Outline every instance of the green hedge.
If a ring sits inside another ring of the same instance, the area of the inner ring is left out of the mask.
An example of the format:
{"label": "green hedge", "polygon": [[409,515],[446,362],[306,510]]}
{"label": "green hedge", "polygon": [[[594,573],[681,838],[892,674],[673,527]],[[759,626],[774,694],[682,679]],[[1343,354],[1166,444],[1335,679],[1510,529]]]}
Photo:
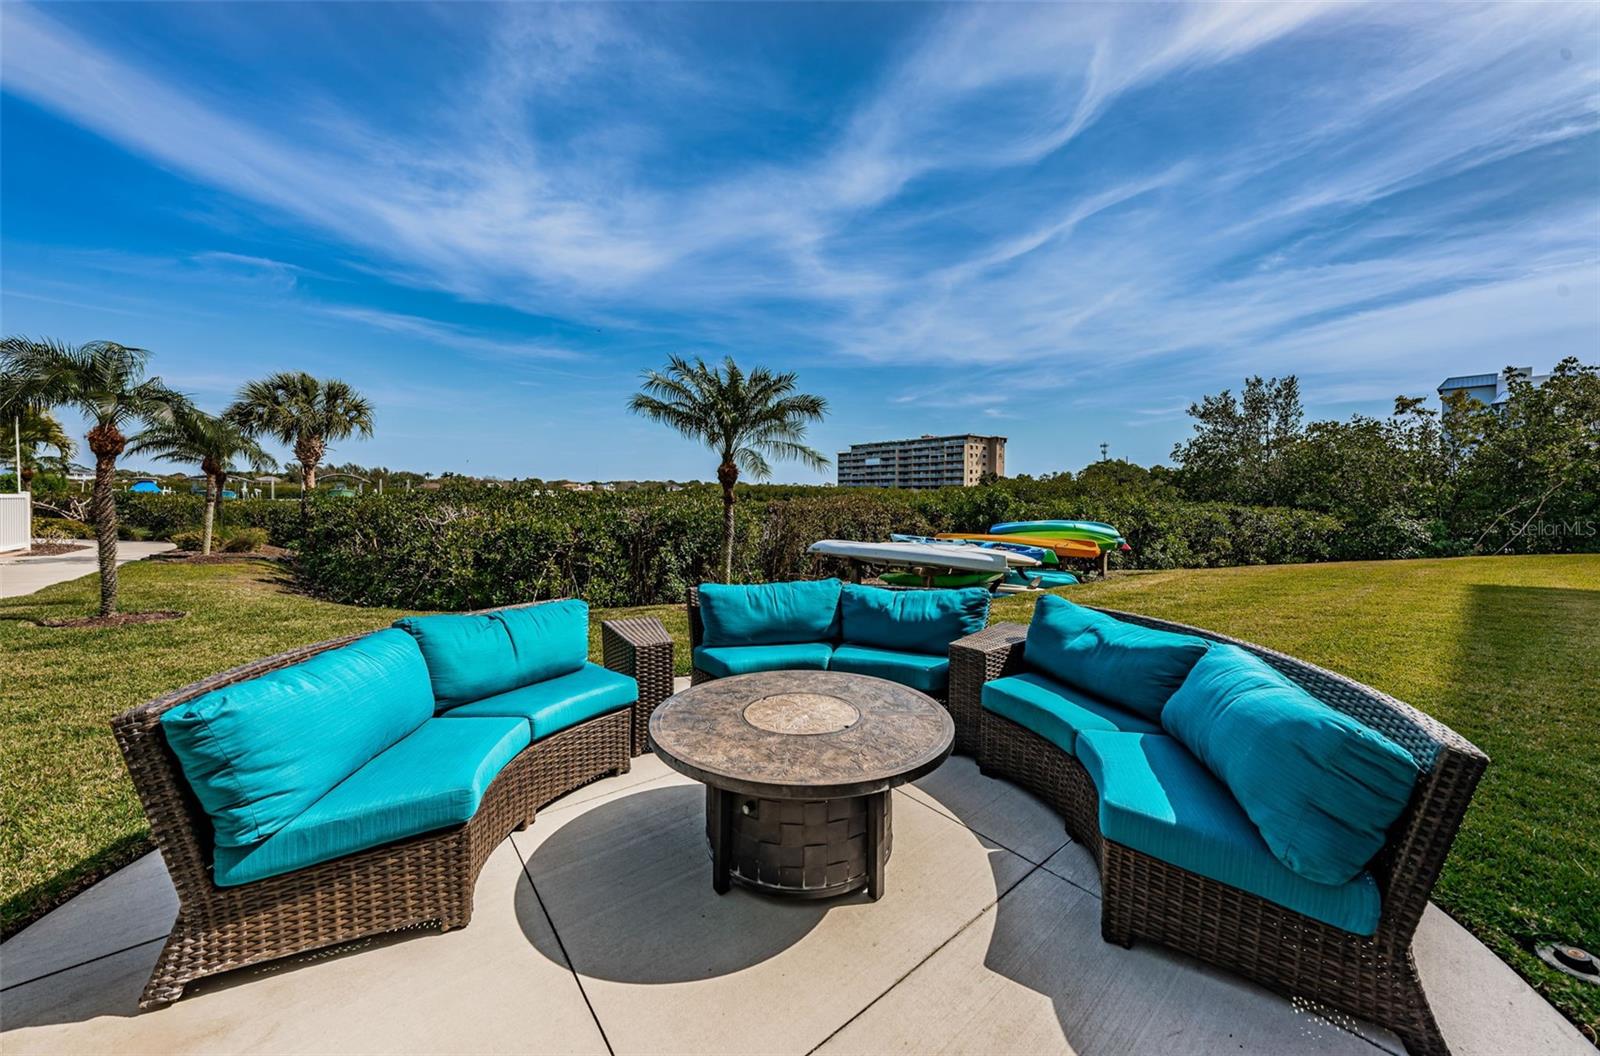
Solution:
{"label": "green hedge", "polygon": [[[432,493],[415,492],[316,502],[299,545],[298,571],[309,589],[336,600],[359,604],[456,610],[567,595],[580,595],[598,607],[680,602],[687,586],[719,575],[722,503],[715,487],[697,487],[680,492],[550,493],[532,487],[457,488]],[[885,539],[890,532],[980,531],[1005,519],[1088,518],[1117,524],[1135,549],[1114,559],[1119,567],[1158,568],[1315,561],[1334,556],[1341,534],[1338,520],[1294,510],[1183,502],[1158,491],[1122,493],[1104,499],[1076,493],[1069,485],[1056,489],[999,486],[924,492],[743,488],[736,512],[735,578],[744,581],[770,581],[838,571],[805,551],[821,538]]]}
{"label": "green hedge", "polygon": [[[176,534],[199,528],[203,522],[204,496],[190,494],[162,495],[119,492],[116,496],[119,521],[123,526],[145,530],[152,539],[168,541]],[[298,540],[301,526],[298,500],[236,499],[222,502],[219,528],[260,528],[266,532],[268,543],[279,546],[291,546]],[[331,499],[326,502],[350,501]]]}
{"label": "green hedge", "polygon": [[32,519],[32,534],[36,537],[46,539],[94,539],[95,535],[93,526],[82,522],[60,517],[35,514]]}

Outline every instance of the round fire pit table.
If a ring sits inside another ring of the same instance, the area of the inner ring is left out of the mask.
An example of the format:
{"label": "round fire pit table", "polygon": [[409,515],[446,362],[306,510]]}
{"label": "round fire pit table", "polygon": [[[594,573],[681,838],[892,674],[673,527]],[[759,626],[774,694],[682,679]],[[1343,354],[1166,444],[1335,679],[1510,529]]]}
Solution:
{"label": "round fire pit table", "polygon": [[650,745],[665,764],[707,785],[707,834],[711,849],[714,890],[724,894],[732,883],[771,894],[808,898],[832,897],[865,888],[870,899],[880,898],[892,835],[891,788],[933,772],[952,752],[954,726],[948,711],[934,699],[897,683],[868,676],[820,671],[777,671],[729,677],[695,685],[658,705],[649,722]]}

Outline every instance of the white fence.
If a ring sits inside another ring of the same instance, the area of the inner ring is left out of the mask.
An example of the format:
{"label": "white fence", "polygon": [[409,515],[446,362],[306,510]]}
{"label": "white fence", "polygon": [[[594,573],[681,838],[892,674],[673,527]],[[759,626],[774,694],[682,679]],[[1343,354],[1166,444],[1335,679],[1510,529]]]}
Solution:
{"label": "white fence", "polygon": [[0,553],[29,548],[31,544],[31,493],[0,493]]}

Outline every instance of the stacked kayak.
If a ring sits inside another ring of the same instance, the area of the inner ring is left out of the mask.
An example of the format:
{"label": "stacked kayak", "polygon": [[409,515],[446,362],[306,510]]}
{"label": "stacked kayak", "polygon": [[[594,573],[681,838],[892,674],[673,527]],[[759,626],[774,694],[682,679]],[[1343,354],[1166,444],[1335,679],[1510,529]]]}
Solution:
{"label": "stacked kayak", "polygon": [[1075,520],[1043,520],[1041,521],[1005,522],[991,526],[990,533],[992,537],[1026,539],[1031,543],[1048,540],[1095,545],[1096,554],[1115,549],[1131,549],[1116,528],[1103,522]]}
{"label": "stacked kayak", "polygon": [[1086,560],[1098,558],[1101,550],[1097,542],[1057,537],[1046,537],[1029,534],[963,533],[942,533],[934,538],[943,541],[993,542],[1005,544],[1019,544],[1049,550],[1056,558],[1056,564],[1061,560]]}
{"label": "stacked kayak", "polygon": [[[1020,555],[1031,559],[1035,563],[1051,566],[1059,564],[1059,558],[1053,549],[1010,540],[998,541],[965,540],[947,536],[923,536],[891,532],[890,540],[894,542],[912,542],[932,545],[955,546],[972,546],[981,549]],[[1008,563],[1026,565],[1030,562],[1013,562],[1008,559]]]}
{"label": "stacked kayak", "polygon": [[821,540],[807,548],[810,552],[846,560],[858,568],[884,569],[879,578],[894,585],[936,587],[996,586],[1003,580],[1011,566],[1036,567],[1040,562],[1024,554],[945,544],[908,541],[870,542],[847,540]]}
{"label": "stacked kayak", "polygon": [[[809,547],[810,552],[848,561],[860,573],[874,570],[882,581],[896,586],[957,588],[982,587],[1003,593],[1035,591],[1078,583],[1078,577],[1060,566],[1061,556],[1078,557],[1085,544],[1060,541],[1042,546],[1020,541],[1020,537],[989,538],[973,540],[894,534],[887,543],[846,540],[820,540]],[[1099,550],[1090,547],[1090,557]]]}
{"label": "stacked kayak", "polygon": [[[1055,548],[1008,541],[960,539],[942,535],[933,537],[895,533],[890,538],[895,543],[914,543],[955,548],[973,548],[1004,553],[1009,567],[1003,579],[995,588],[999,592],[1008,593],[1047,589],[1078,583],[1078,577],[1060,567],[1060,558]],[[923,578],[909,572],[886,572],[879,577],[886,582],[901,586],[923,585]],[[934,576],[933,586],[956,586],[985,585],[969,576],[948,575]]]}
{"label": "stacked kayak", "polygon": [[1044,590],[1076,584],[1080,581],[1075,574],[1062,569],[1041,568],[1030,570],[1010,570],[1004,582],[1005,586]]}

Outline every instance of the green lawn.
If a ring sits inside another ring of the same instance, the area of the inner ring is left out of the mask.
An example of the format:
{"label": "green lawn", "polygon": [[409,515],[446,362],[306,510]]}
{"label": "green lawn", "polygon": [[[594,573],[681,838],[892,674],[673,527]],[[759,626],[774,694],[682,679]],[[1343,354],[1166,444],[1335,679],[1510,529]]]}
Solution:
{"label": "green lawn", "polygon": [[[1496,950],[1592,1035],[1600,1021],[1600,993],[1542,967],[1523,947],[1528,938],[1554,934],[1600,948],[1600,670],[1600,557],[1521,557],[1247,568],[1134,574],[1069,589],[1073,598],[1202,625],[1292,653],[1378,687],[1440,718],[1483,748],[1493,759],[1436,893],[1437,901]],[[0,920],[8,931],[83,881],[127,861],[146,846],[143,819],[106,724],[115,712],[216,671],[302,643],[386,625],[396,612],[334,605],[295,594],[275,567],[264,564],[189,566],[141,562],[122,569],[124,604],[131,609],[179,608],[191,612],[186,620],[91,632],[41,629],[31,620],[91,612],[96,590],[92,577],[0,605],[0,766],[7,777],[0,795]],[[686,628],[681,606],[628,611],[661,616],[679,642],[679,671],[687,671]],[[1032,600],[1012,597],[996,602],[996,618],[1026,621]]]}

